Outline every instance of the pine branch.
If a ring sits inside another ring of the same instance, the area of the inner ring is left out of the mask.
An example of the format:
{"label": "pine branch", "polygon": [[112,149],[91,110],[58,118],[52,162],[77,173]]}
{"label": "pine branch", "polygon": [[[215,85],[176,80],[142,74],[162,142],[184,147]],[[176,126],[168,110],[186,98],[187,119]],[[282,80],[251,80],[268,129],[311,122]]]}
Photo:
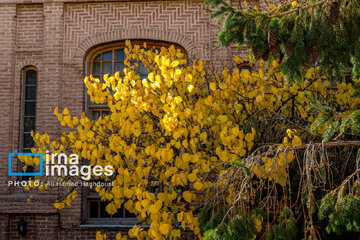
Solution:
{"label": "pine branch", "polygon": [[312,103],[312,107],[313,106],[319,111],[324,114],[329,115],[333,117],[346,118],[351,118],[355,116],[348,115],[344,115],[339,113],[333,114],[326,111],[322,108],[319,106],[318,106],[319,104],[310,98],[309,97],[309,101]]}
{"label": "pine branch", "polygon": [[277,14],[275,14],[268,16],[268,17],[272,18],[278,16],[282,16],[295,12],[304,10],[310,8],[323,4],[329,1],[327,0],[322,0],[322,1],[315,3],[299,7],[288,11]]}

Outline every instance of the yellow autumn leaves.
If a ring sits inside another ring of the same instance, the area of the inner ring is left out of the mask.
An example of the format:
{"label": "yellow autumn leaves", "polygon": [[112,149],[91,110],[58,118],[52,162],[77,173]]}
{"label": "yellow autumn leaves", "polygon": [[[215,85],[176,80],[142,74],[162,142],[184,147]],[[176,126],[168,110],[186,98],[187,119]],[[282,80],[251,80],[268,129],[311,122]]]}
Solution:
{"label": "yellow autumn leaves", "polygon": [[[268,10],[273,10],[277,8],[278,7],[274,4],[270,4],[268,7]],[[298,6],[298,3],[296,1],[292,1],[290,4],[292,8],[294,8]],[[281,7],[281,5],[278,6]]]}
{"label": "yellow autumn leaves", "polygon": [[66,125],[70,128],[75,127],[79,124],[79,120],[76,116],[72,117],[70,114],[69,110],[66,108],[65,107],[62,113],[59,113],[58,111],[58,107],[56,107],[54,111],[54,113],[58,118],[62,126],[66,126]]}
{"label": "yellow autumn leaves", "polygon": [[[293,86],[284,85],[281,73],[273,69],[278,65],[275,61],[269,70],[264,71],[261,65],[259,70],[224,70],[210,76],[203,61],[195,60],[192,64],[188,64],[182,51],[172,46],[167,49],[163,48],[157,53],[139,46],[133,46],[127,41],[125,68],[122,74],[106,75],[102,80],[89,76],[84,80],[91,102],[98,104],[106,104],[110,111],[109,116],[103,116],[93,121],[83,113],[80,117],[72,116],[66,107],[61,113],[57,107],[54,112],[61,124],[70,129],[54,141],[50,141],[47,135],[33,135],[38,148],[33,151],[43,151],[47,149],[56,152],[72,151],[77,154],[90,165],[113,166],[116,170],[116,175],[102,179],[113,183],[111,188],[95,188],[103,201],[107,201],[106,211],[113,215],[123,207],[128,211],[136,215],[139,221],[150,225],[149,229],[140,224],[133,227],[128,233],[129,238],[146,239],[180,239],[180,229],[190,229],[201,239],[198,220],[192,203],[204,203],[204,192],[212,185],[214,180],[206,177],[210,169],[219,176],[227,164],[246,157],[253,153],[264,138],[262,131],[257,131],[256,126],[249,125],[249,119],[254,116],[266,126],[266,116],[257,113],[267,112],[279,114],[285,117],[297,116],[311,122],[317,115],[310,110],[304,93],[314,96],[321,95],[325,101],[344,101],[344,110],[357,102],[346,97],[354,91],[349,84],[339,84],[340,92],[327,91],[325,77],[319,76],[318,69],[311,69],[301,84]],[[295,157],[290,150],[275,156],[263,158],[253,169],[254,174],[283,185],[287,184],[287,169]],[[301,145],[300,134],[290,129],[278,148]],[[149,72],[148,77],[141,79],[132,63],[143,63]],[[67,198],[54,204],[56,208],[64,208],[76,196],[71,194]],[[103,240],[107,237],[99,232],[96,237]],[[118,234],[116,239],[127,239],[124,235]],[[277,130],[285,131],[280,123]],[[234,61],[241,62],[238,56]],[[175,226],[173,222],[177,222],[179,227]],[[258,228],[261,221],[257,220]]]}
{"label": "yellow autumn leaves", "polygon": [[73,192],[68,193],[65,198],[62,201],[58,201],[58,200],[54,203],[54,207],[57,209],[63,209],[67,204],[67,206],[71,206],[71,201],[75,198],[77,197],[77,192],[75,191],[71,191]]}
{"label": "yellow autumn leaves", "polygon": [[296,135],[296,130],[292,129],[287,129],[287,136],[283,138],[283,143],[278,145],[276,149],[280,151],[273,157],[268,157],[266,156],[261,158],[262,161],[256,164],[253,169],[253,173],[257,176],[263,178],[267,178],[276,182],[283,186],[287,184],[289,180],[287,170],[290,164],[295,158],[293,151],[289,150],[287,152],[286,148],[293,146],[298,146],[303,144],[299,136]]}

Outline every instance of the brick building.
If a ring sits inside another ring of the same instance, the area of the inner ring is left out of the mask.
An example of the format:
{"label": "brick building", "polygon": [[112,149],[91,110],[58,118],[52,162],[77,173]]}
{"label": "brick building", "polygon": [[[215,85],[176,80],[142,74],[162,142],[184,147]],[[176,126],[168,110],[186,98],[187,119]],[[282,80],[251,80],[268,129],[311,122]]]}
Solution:
{"label": "brick building", "polygon": [[[174,44],[182,48],[190,58],[197,56],[204,60],[211,61],[218,65],[227,63],[233,52],[231,48],[221,49],[216,46],[216,36],[219,30],[210,20],[203,1],[192,0],[188,1],[147,1],[65,0],[0,0],[0,107],[1,111],[0,170],[0,240],[12,239],[93,239],[97,229],[107,233],[110,240],[115,238],[113,233],[131,226],[131,221],[113,221],[103,211],[103,205],[94,198],[91,203],[83,193],[69,207],[57,212],[52,203],[62,189],[55,188],[45,193],[33,193],[31,202],[27,203],[27,197],[21,187],[8,186],[8,181],[20,179],[8,176],[8,153],[15,150],[28,151],[32,144],[29,134],[31,130],[41,133],[47,132],[52,137],[59,136],[63,130],[53,113],[55,107],[63,108],[67,107],[72,113],[80,115],[83,111],[93,115],[102,114],[102,109],[91,108],[86,102],[83,79],[88,73],[98,74],[112,72],[121,69],[124,40],[128,39],[138,42],[145,41],[156,46]],[[21,218],[27,222],[27,236],[23,237],[18,233],[17,224]],[[12,169],[19,168],[17,161],[12,163]],[[120,218],[127,218],[125,211]]]}

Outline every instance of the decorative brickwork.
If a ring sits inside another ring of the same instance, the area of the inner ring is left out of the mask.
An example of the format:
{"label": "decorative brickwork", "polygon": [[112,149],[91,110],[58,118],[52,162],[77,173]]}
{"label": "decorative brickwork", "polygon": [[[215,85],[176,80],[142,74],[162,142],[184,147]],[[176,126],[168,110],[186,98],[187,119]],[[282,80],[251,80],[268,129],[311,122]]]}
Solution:
{"label": "decorative brickwork", "polygon": [[181,45],[188,51],[192,51],[197,48],[196,54],[201,58],[208,58],[208,54],[206,51],[206,44],[210,41],[209,28],[209,19],[208,15],[204,13],[204,7],[202,1],[176,1],[172,2],[164,1],[156,2],[111,3],[101,4],[94,3],[90,4],[71,4],[67,5],[64,13],[65,17],[65,39],[67,39],[64,49],[64,61],[71,61],[74,55],[78,58],[80,53],[76,50],[82,47],[82,51],[89,50],[83,48],[94,46],[95,44],[117,40],[126,39],[145,39],[173,41]]}
{"label": "decorative brickwork", "polygon": [[[120,40],[118,39],[126,39],[131,40],[136,39],[153,40],[164,41],[180,45],[187,51],[188,56],[198,56],[201,49],[197,48],[195,44],[191,40],[191,39],[179,33],[175,32],[167,31],[156,29],[145,29],[140,28],[136,29],[123,29],[94,35],[87,38],[82,41],[76,49],[74,56],[73,61],[79,69],[83,69],[84,61],[86,61],[86,57],[87,55],[93,47],[101,44],[115,42]],[[204,52],[206,52],[205,46],[201,48],[204,48]]]}

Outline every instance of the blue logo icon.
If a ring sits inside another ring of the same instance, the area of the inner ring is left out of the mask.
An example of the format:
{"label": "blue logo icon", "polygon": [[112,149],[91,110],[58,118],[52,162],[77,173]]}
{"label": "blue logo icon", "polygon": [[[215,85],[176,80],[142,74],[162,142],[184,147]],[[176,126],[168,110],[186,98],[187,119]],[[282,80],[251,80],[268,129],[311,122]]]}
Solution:
{"label": "blue logo icon", "polygon": [[[41,153],[18,153],[15,149],[14,153],[8,153],[8,175],[11,176],[43,176],[43,154]],[[40,172],[12,172],[12,158],[14,157],[16,156],[23,157],[21,156],[28,157],[40,157]]]}

